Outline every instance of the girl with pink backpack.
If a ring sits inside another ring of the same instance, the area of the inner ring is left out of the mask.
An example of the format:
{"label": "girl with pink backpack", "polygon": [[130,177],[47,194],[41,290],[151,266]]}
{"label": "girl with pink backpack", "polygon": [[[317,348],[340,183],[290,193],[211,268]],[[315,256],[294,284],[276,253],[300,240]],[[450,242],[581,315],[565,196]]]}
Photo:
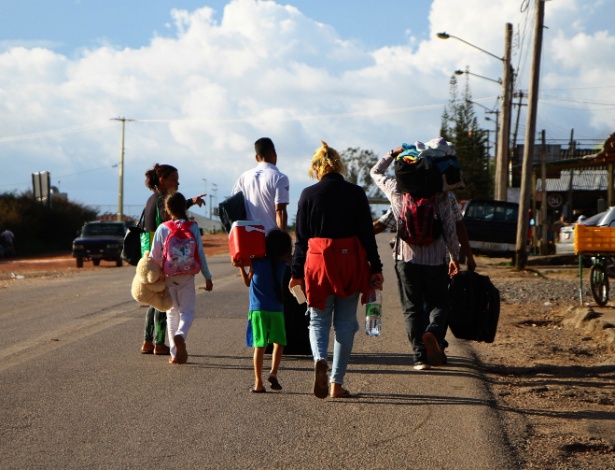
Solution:
{"label": "girl with pink backpack", "polygon": [[160,225],[155,232],[151,252],[149,256],[159,263],[165,276],[166,284],[173,302],[172,308],[167,311],[167,328],[170,341],[170,357],[169,362],[173,364],[183,364],[187,362],[188,356],[186,344],[187,333],[193,321],[196,300],[195,287],[195,275],[200,271],[206,280],[204,290],[211,291],[213,287],[212,276],[208,268],[198,225],[194,222],[187,220],[186,209],[186,199],[181,193],[175,192],[165,197],[165,204],[166,212],[171,216],[171,220]]}

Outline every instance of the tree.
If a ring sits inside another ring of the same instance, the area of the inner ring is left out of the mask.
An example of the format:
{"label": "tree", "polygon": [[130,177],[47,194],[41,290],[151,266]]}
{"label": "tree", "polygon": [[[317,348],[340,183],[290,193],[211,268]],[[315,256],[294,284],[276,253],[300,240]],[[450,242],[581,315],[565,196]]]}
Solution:
{"label": "tree", "polygon": [[457,78],[453,75],[450,82],[450,92],[451,98],[442,115],[441,136],[454,144],[463,173],[466,185],[466,189],[456,191],[457,199],[483,198],[488,199],[493,197],[493,164],[490,160],[488,153],[488,131],[479,128],[471,99],[470,87],[467,78],[461,97],[459,92]]}
{"label": "tree", "polygon": [[53,208],[34,199],[31,193],[16,194],[12,193],[2,193],[0,197],[0,231],[7,227],[14,233],[19,256],[71,250],[72,241],[76,236],[78,231],[86,221],[94,220],[97,215],[97,211],[89,207],[60,198],[53,201]]}
{"label": "tree", "polygon": [[[365,191],[368,197],[385,197],[373,181],[370,174],[370,169],[378,162],[378,157],[373,150],[365,150],[358,148],[349,148],[339,153],[346,171],[345,176],[346,180],[354,184],[361,186]],[[375,211],[372,209],[372,218],[376,218]]]}
{"label": "tree", "polygon": [[369,172],[371,168],[378,162],[378,157],[373,150],[365,150],[358,148],[349,148],[339,153],[346,170],[345,177],[347,181],[360,186],[364,189],[368,197],[381,196],[380,190],[373,181]]}

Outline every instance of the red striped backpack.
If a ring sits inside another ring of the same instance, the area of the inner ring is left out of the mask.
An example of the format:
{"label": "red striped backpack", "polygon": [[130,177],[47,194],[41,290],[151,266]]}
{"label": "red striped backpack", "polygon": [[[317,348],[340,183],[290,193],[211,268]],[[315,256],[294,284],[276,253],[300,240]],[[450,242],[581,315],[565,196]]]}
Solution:
{"label": "red striped backpack", "polygon": [[398,234],[400,238],[408,244],[424,246],[433,243],[442,233],[442,222],[437,213],[436,196],[434,195],[423,197],[404,192],[402,206],[398,222]]}

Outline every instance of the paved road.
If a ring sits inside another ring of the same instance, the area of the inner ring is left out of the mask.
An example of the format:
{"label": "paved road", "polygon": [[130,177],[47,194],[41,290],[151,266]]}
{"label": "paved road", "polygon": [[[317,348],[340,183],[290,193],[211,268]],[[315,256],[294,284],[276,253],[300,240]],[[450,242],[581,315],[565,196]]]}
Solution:
{"label": "paved road", "polygon": [[448,366],[429,372],[413,371],[401,316],[388,240],[391,235],[378,236],[385,265],[384,321],[382,336],[374,339],[358,333],[346,385],[358,397],[346,400],[319,400],[311,394],[313,371],[310,357],[285,356],[279,378],[285,390],[258,395],[247,392],[252,382],[251,350],[245,347],[244,335],[248,303],[247,290],[224,256],[209,259],[214,278],[214,292],[197,294],[197,317],[188,337],[189,364],[182,366],[169,365],[166,357],[140,355],[144,310],[128,294],[133,268],[103,268],[58,279],[17,282],[2,291],[3,308],[0,314],[0,467],[4,469],[129,468],[365,468],[480,469],[513,468],[489,396],[467,348],[451,338]]}

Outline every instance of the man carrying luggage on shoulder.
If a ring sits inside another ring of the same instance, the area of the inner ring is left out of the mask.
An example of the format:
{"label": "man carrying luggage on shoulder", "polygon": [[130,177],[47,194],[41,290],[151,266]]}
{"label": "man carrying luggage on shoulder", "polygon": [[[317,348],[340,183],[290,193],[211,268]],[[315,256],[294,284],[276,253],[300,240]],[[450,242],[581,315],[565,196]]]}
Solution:
{"label": "man carrying luggage on shoulder", "polygon": [[[455,221],[448,193],[441,192],[432,195],[435,212],[441,223],[441,233],[433,232],[433,241],[427,244],[413,244],[401,238],[394,251],[395,267],[406,330],[414,352],[414,369],[419,370],[426,370],[446,364],[447,360],[442,348],[445,344],[444,337],[446,333],[449,308],[448,286],[449,278],[459,273],[459,244],[456,232]],[[386,175],[386,170],[405,149],[399,146],[382,157],[370,171],[372,177],[377,185],[385,194],[391,203],[391,208],[396,220],[404,219],[408,197],[400,192],[395,178]],[[451,260],[447,268],[447,249]],[[439,224],[429,223],[430,226]]]}

